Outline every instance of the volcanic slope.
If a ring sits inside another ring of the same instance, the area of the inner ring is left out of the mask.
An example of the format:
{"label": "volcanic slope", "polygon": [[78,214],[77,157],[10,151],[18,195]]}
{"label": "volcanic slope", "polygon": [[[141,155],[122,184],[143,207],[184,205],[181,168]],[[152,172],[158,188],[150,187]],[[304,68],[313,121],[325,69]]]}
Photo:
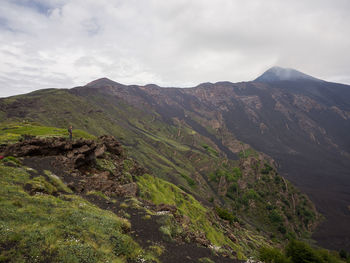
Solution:
{"label": "volcanic slope", "polygon": [[[213,203],[233,205],[220,196],[236,182],[215,181],[213,174],[218,174],[223,177],[218,170],[226,170],[225,165],[229,163],[229,171],[236,167],[242,168],[246,161],[243,157],[255,152],[263,159],[273,163],[272,159],[260,152],[266,153],[275,160],[279,171],[309,195],[326,218],[325,222],[313,236],[323,245],[334,249],[349,248],[349,197],[350,142],[346,132],[350,130],[350,86],[319,80],[294,70],[278,68],[269,70],[255,81],[238,83],[222,82],[214,83],[205,83],[193,88],[182,89],[176,88],[162,88],[155,85],[138,86],[134,85],[126,86],[105,78],[94,81],[85,86],[66,90],[44,90],[0,100],[1,120],[25,120],[37,121],[44,124],[65,127],[71,124],[95,135],[110,134],[117,136],[126,146],[130,154],[158,176],[181,186],[187,191],[192,193],[203,202],[214,199]],[[244,184],[237,182],[239,189],[247,189]]]}
{"label": "volcanic slope", "polygon": [[[83,92],[85,97],[76,95],[77,89],[71,90],[47,90],[35,92],[27,95],[9,98],[4,100],[9,115],[13,106],[20,115],[25,114],[26,118],[46,123],[57,123],[57,126],[67,126],[69,122],[96,135],[106,133],[115,135],[120,139],[132,156],[156,175],[179,186],[183,190],[195,196],[197,200],[206,205],[220,207],[234,212],[235,217],[229,216],[229,220],[240,220],[259,230],[268,238],[275,236],[279,241],[283,241],[289,234],[301,237],[313,230],[320,219],[315,209],[306,196],[302,195],[278,174],[274,166],[274,161],[269,157],[236,140],[233,136],[229,136],[229,147],[225,146],[220,140],[199,125],[194,128],[178,118],[166,118],[151,109],[142,110],[110,95],[96,93],[94,96],[88,92],[95,92],[94,88],[89,88]],[[4,132],[13,133],[11,129],[7,128]],[[226,210],[220,210],[223,216]]]}
{"label": "volcanic slope", "polygon": [[[22,122],[2,125],[0,131],[0,154],[6,156],[0,162],[2,188],[0,192],[1,229],[0,254],[1,260],[8,262],[31,261],[50,262],[139,262],[212,262],[238,262],[235,258],[243,259],[249,256],[257,257],[258,247],[276,245],[282,242],[276,235],[273,242],[264,232],[265,226],[272,231],[274,226],[288,229],[290,235],[297,235],[299,231],[303,230],[315,221],[310,219],[303,229],[293,225],[305,224],[297,217],[290,214],[289,225],[282,225],[287,207],[273,203],[269,204],[274,225],[265,224],[259,232],[252,226],[240,220],[222,207],[204,206],[190,195],[176,186],[159,178],[149,175],[145,169],[132,159],[127,157],[120,143],[112,136],[102,136],[98,138],[76,129],[72,142],[68,138],[65,129],[43,126],[37,124]],[[273,168],[265,163],[263,174],[264,178],[269,181],[270,188],[275,185],[276,191],[285,193],[284,201],[289,207],[288,196],[294,198],[296,211],[305,211],[313,208],[310,202],[281,177],[273,173]],[[259,205],[259,196],[247,197],[249,204]],[[233,176],[225,173],[220,179]],[[259,195],[250,189],[250,195]]]}

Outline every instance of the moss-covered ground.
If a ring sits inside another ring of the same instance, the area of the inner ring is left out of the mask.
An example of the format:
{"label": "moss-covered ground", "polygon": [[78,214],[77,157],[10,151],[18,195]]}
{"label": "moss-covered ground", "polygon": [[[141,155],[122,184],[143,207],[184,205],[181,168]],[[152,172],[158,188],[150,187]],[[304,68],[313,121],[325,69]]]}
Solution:
{"label": "moss-covered ground", "polygon": [[[130,223],[125,219],[120,218],[111,212],[100,209],[82,198],[69,192],[64,186],[63,182],[57,177],[52,181],[30,169],[20,165],[12,159],[5,158],[0,163],[0,262],[99,262],[125,262],[141,260],[145,260],[150,257],[130,236],[124,233],[130,229]],[[31,192],[27,191],[29,184]]]}

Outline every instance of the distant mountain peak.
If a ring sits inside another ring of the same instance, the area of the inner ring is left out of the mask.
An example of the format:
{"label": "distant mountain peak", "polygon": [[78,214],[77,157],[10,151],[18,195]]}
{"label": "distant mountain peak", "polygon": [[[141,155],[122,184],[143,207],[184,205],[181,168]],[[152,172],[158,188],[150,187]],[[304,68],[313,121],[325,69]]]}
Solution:
{"label": "distant mountain peak", "polygon": [[310,80],[319,82],[323,80],[318,79],[306,74],[294,69],[290,68],[284,68],[276,66],[271,68],[266,71],[260,76],[253,81],[257,81],[264,82],[287,81]]}
{"label": "distant mountain peak", "polygon": [[103,77],[105,78],[100,78],[88,83],[84,86],[91,87],[98,87],[110,85],[113,86],[118,85],[122,85],[119,83],[114,81],[109,79],[110,78]]}

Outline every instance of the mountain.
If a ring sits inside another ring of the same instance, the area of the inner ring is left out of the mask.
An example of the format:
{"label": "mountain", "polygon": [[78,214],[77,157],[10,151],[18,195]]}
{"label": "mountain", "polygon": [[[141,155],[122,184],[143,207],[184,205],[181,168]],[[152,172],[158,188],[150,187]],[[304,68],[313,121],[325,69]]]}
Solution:
{"label": "mountain", "polygon": [[304,80],[317,81],[323,81],[321,80],[308,75],[294,69],[278,67],[277,66],[271,68],[262,74],[262,75],[255,79],[255,81],[264,82],[288,81],[300,81]]}
{"label": "mountain", "polygon": [[[293,204],[293,195],[283,195],[283,189],[270,191],[271,207],[255,200],[263,200],[267,192],[262,191],[270,181],[264,181],[262,172],[279,173],[296,185],[311,198],[320,212],[325,215],[325,221],[315,232],[314,237],[321,245],[334,249],[349,248],[349,198],[350,139],[347,135],[350,128],[350,86],[322,81],[295,70],[272,68],[254,81],[238,83],[224,82],[202,84],[192,88],[162,88],[155,85],[138,86],[134,85],[124,85],[105,79],[97,80],[87,85],[67,90],[44,90],[0,100],[0,117],[2,121],[30,120],[53,126],[66,127],[70,124],[96,135],[109,134],[116,136],[125,146],[130,155],[159,177],[178,185],[206,205],[212,203],[234,211],[240,218],[266,232],[281,234],[285,230],[300,233],[313,230],[317,220],[311,208],[295,210]],[[268,222],[268,217],[258,216],[257,209],[263,213],[272,208],[283,214],[286,224],[276,225],[272,222],[266,227],[261,222]],[[285,183],[276,178],[276,187]],[[238,175],[237,168],[242,172],[242,179]],[[290,189],[288,184],[283,188]],[[299,227],[298,220],[303,222]],[[258,198],[254,200],[255,193]]]}
{"label": "mountain", "polygon": [[95,80],[87,84],[86,85],[86,86],[91,87],[97,87],[97,88],[101,86],[107,87],[108,86],[113,86],[122,85],[118,83],[107,78],[101,78],[96,80]]}

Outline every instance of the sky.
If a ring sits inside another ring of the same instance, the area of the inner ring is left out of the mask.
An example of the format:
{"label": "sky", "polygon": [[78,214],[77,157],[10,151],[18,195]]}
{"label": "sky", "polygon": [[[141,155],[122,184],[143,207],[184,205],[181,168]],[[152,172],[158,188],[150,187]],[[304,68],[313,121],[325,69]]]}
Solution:
{"label": "sky", "polygon": [[123,84],[132,84],[143,85],[151,83],[166,87],[190,87],[205,82],[227,81],[236,82],[253,80],[270,67],[277,66],[292,68],[328,81],[350,84],[350,0],[215,0],[30,0],[1,0],[0,11],[0,97],[26,93],[34,90],[48,88],[70,88],[83,85],[95,79],[106,77]]}

